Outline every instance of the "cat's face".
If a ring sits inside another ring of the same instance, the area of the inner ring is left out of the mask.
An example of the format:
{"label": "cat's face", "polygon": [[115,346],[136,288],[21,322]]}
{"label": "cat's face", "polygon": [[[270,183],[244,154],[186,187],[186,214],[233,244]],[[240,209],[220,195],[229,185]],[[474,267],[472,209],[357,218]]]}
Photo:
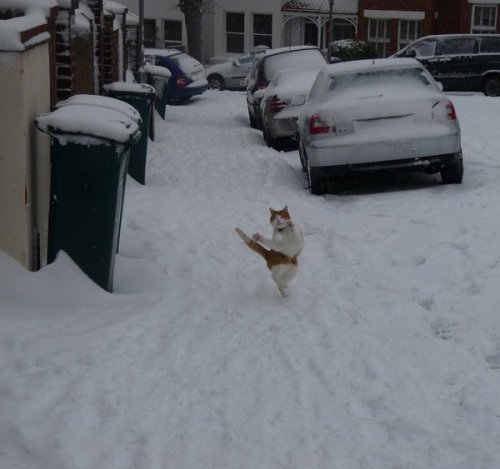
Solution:
{"label": "cat's face", "polygon": [[277,229],[281,229],[293,225],[291,219],[287,206],[286,206],[281,210],[276,210],[270,209],[271,216],[270,217],[270,222],[273,227]]}

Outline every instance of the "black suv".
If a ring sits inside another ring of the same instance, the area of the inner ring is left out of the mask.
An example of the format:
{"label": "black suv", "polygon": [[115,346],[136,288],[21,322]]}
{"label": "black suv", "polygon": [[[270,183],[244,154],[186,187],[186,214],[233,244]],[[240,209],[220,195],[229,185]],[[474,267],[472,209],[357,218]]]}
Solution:
{"label": "black suv", "polygon": [[262,97],[254,95],[256,91],[266,88],[270,81],[279,70],[297,67],[310,68],[317,68],[327,64],[326,58],[317,47],[309,46],[294,46],[268,50],[263,54],[259,55],[254,61],[248,77],[246,91],[246,95],[250,124],[254,128],[262,129],[262,119],[260,107]]}
{"label": "black suv", "polygon": [[393,57],[413,57],[420,61],[429,71],[436,81],[441,82],[445,91],[481,91],[488,96],[500,96],[500,34],[454,34],[452,35],[437,35],[423,37],[415,41],[396,53]]}

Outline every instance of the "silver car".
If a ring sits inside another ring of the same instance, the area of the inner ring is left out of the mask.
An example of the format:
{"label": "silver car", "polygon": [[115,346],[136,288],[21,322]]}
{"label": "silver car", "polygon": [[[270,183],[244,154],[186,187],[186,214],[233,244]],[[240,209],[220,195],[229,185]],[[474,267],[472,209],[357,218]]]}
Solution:
{"label": "silver car", "polygon": [[365,60],[328,65],[321,70],[312,88],[306,105],[299,119],[299,152],[302,165],[308,174],[310,193],[321,194],[326,193],[328,177],[351,172],[372,171],[411,170],[432,173],[440,172],[443,183],[462,183],[463,167],[459,122],[452,101],[441,92],[441,87],[416,59],[391,59]]}
{"label": "silver car", "polygon": [[205,75],[208,80],[209,88],[217,90],[232,89],[238,90],[246,88],[245,80],[249,72],[255,56],[262,53],[269,48],[266,46],[257,46],[248,53],[230,59],[222,63],[207,67],[205,70]]}
{"label": "silver car", "polygon": [[262,99],[260,103],[263,128],[263,137],[268,146],[279,149],[281,143],[290,139],[296,139],[298,135],[298,128],[297,124],[298,118],[315,79],[321,67],[310,67],[308,68],[294,68],[281,70],[275,75],[266,88],[255,93],[256,98],[262,93]]}

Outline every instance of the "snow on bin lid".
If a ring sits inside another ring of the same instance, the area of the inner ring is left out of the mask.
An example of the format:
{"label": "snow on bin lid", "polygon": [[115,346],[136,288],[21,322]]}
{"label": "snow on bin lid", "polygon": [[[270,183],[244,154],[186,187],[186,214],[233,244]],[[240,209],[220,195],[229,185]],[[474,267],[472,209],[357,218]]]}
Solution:
{"label": "snow on bin lid", "polygon": [[147,94],[155,94],[155,89],[151,85],[143,83],[119,82],[114,82],[109,84],[104,85],[103,87],[106,92],[125,92],[136,94],[142,93]]}
{"label": "snow on bin lid", "polygon": [[61,107],[52,112],[43,114],[34,120],[38,129],[65,142],[78,143],[88,145],[98,145],[112,142],[119,143],[135,143],[141,135],[136,121],[128,117],[123,113],[117,110],[94,106],[75,104]]}
{"label": "snow on bin lid", "polygon": [[108,109],[114,110],[123,113],[124,115],[137,122],[138,126],[142,124],[142,120],[139,112],[132,106],[118,99],[99,95],[79,94],[72,96],[69,98],[56,104],[56,108],[61,108],[67,106],[80,105],[84,105]]}

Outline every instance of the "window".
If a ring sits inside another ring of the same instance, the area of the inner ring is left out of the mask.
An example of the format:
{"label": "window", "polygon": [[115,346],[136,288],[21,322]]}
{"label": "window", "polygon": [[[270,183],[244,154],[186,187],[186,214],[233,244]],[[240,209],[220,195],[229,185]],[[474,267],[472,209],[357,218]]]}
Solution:
{"label": "window", "polygon": [[446,38],[442,42],[440,47],[438,51],[438,55],[455,55],[472,54],[477,53],[477,38]]}
{"label": "window", "polygon": [[406,46],[421,36],[421,21],[405,20],[399,20],[399,31],[398,50]]}
{"label": "window", "polygon": [[264,45],[272,48],[272,15],[260,14],[253,14],[253,46]]}
{"label": "window", "polygon": [[152,48],[156,47],[156,19],[144,19],[143,34],[144,43],[144,47],[152,47]]}
{"label": "window", "polygon": [[411,50],[415,51],[416,57],[431,57],[436,55],[436,39],[425,39],[411,47]]}
{"label": "window", "polygon": [[182,21],[176,20],[164,20],[164,45],[166,48],[176,46],[182,45]]}
{"label": "window", "polygon": [[472,18],[471,33],[496,33],[497,6],[479,6],[473,5]]}
{"label": "window", "polygon": [[389,31],[389,20],[369,19],[369,32],[368,36],[369,42],[375,46],[377,53],[377,57],[388,57],[388,52],[390,40]]}
{"label": "window", "polygon": [[500,38],[496,37],[482,37],[480,41],[480,52],[483,53],[500,53]]}
{"label": "window", "polygon": [[244,21],[245,17],[244,13],[226,13],[226,51],[232,53],[244,53]]}

